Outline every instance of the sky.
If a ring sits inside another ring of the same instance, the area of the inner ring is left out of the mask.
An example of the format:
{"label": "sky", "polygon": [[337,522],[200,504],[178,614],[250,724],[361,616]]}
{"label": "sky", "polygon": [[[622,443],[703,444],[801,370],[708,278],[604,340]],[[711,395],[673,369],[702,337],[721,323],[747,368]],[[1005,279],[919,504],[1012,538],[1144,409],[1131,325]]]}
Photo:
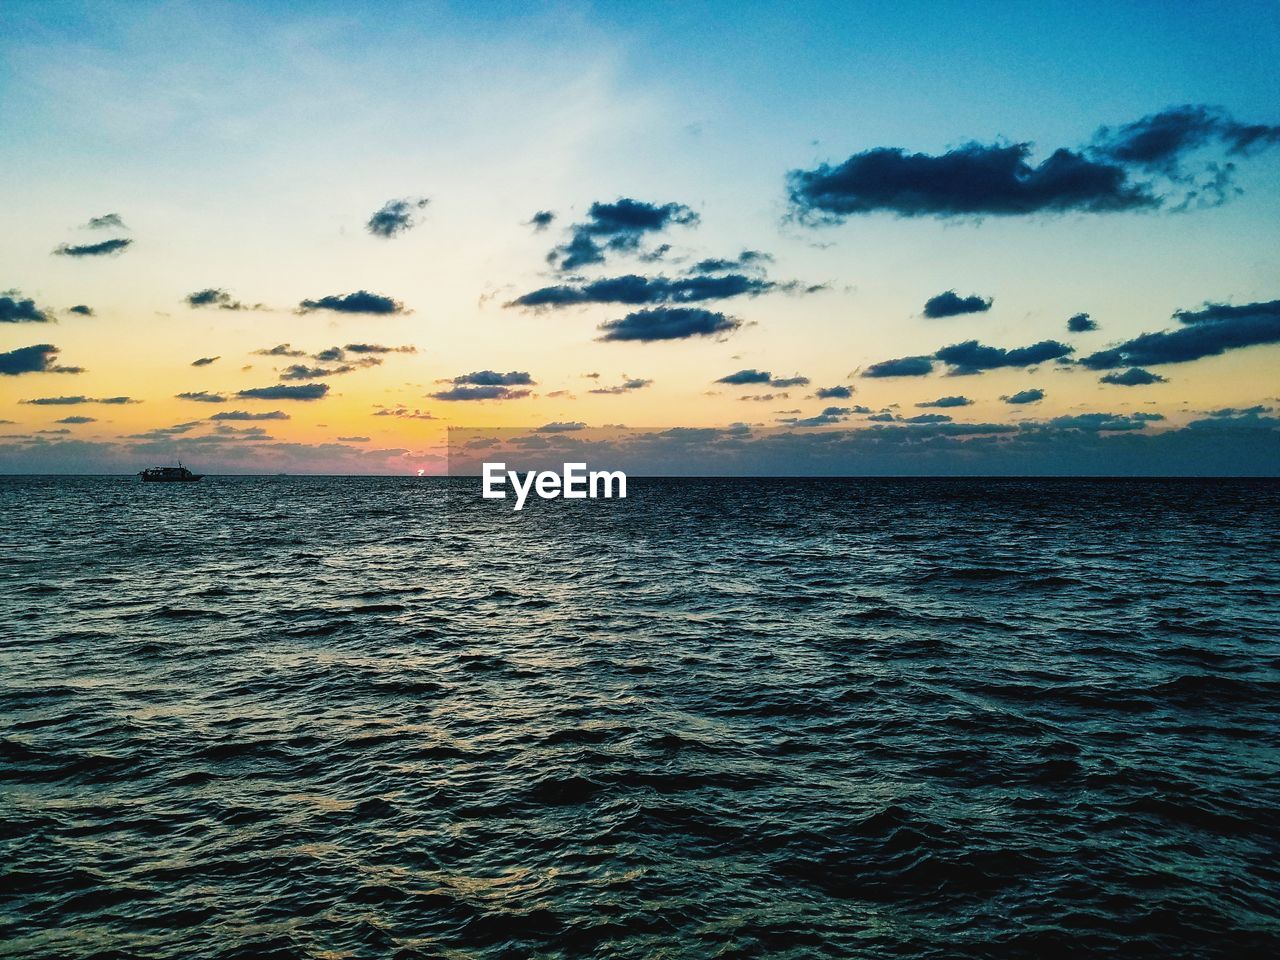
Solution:
{"label": "sky", "polygon": [[562,440],[581,430],[637,428],[668,441],[652,472],[895,474],[1280,474],[1280,60],[1280,6],[1271,1],[1220,4],[1002,3],[77,3],[9,1],[0,18],[0,473],[127,473],[178,459],[206,473],[444,473],[450,428],[516,430]]}

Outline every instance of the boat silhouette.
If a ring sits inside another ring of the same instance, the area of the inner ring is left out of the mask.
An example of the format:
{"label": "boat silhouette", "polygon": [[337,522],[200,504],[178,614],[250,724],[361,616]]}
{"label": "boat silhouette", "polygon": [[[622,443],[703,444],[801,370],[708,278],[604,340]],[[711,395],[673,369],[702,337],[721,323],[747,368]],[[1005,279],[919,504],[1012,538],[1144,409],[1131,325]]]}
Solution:
{"label": "boat silhouette", "polygon": [[193,482],[201,480],[203,475],[194,474],[188,469],[182,466],[180,460],[177,467],[154,467],[141,470],[139,475],[144,482]]}

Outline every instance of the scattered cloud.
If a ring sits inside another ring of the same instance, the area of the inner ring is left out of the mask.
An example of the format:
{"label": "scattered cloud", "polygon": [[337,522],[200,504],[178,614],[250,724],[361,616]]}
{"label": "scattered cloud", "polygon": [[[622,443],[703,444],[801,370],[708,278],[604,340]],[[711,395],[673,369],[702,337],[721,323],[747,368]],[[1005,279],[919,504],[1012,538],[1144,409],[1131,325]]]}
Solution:
{"label": "scattered cloud", "polygon": [[341,313],[383,315],[406,313],[404,304],[389,297],[362,290],[353,293],[327,296],[317,299],[307,299],[300,302],[297,312],[302,314],[323,310]]}
{"label": "scattered cloud", "polygon": [[971,405],[975,402],[965,396],[942,396],[934,400],[916,403],[916,408],[946,408],[961,407]]}
{"label": "scattered cloud", "polygon": [[862,377],[880,378],[929,375],[933,370],[933,359],[926,356],[912,356],[884,361],[872,364],[862,371]]}
{"label": "scattered cloud", "polygon": [[238,391],[237,397],[245,399],[280,400],[312,401],[324,398],[330,390],[329,384],[304,384],[300,385],[275,385]]}
{"label": "scattered cloud", "polygon": [[1067,322],[1067,328],[1069,332],[1078,333],[1094,331],[1098,329],[1098,324],[1086,313],[1079,313],[1070,317]]}
{"label": "scattered cloud", "polygon": [[96,422],[96,418],[85,416],[69,416],[64,418],[59,419],[54,422],[61,424],[68,424],[75,425]]}
{"label": "scattered cloud", "polygon": [[62,244],[53,251],[55,255],[79,258],[114,255],[121,253],[135,242],[129,238],[114,238],[96,243],[77,245]]}
{"label": "scattered cloud", "polygon": [[468,384],[486,386],[518,386],[535,384],[528,372],[522,371],[510,371],[503,373],[491,370],[481,370],[455,377],[448,381],[456,385]]}
{"label": "scattered cloud", "polygon": [[184,300],[190,307],[195,308],[214,306],[220,309],[232,311],[255,310],[265,309],[264,304],[247,305],[233,298],[226,290],[219,288],[206,288],[187,295]]}
{"label": "scattered cloud", "polygon": [[54,320],[49,311],[37,307],[32,299],[18,299],[12,295],[2,295],[0,299],[0,323],[15,323],[28,322],[45,323]]}
{"label": "scattered cloud", "polygon": [[87,305],[81,304],[77,304],[67,309],[67,312],[81,316],[91,317],[95,315],[95,313],[93,309]]}
{"label": "scattered cloud", "polygon": [[311,380],[348,373],[358,369],[356,365],[346,364],[335,367],[327,367],[309,366],[302,364],[294,364],[287,367],[279,373],[279,379],[283,381],[300,381]]}
{"label": "scattered cloud", "polygon": [[660,276],[654,277],[628,275],[576,284],[567,284],[545,287],[523,295],[507,303],[506,307],[552,308],[583,304],[617,303],[631,305],[698,302],[746,296],[753,297],[778,289],[798,289],[797,285],[779,284],[765,279],[736,274],[721,276],[696,276],[672,279]]}
{"label": "scattered cloud", "polygon": [[811,223],[840,222],[854,215],[883,211],[903,217],[929,216],[940,217],[1006,216],[1076,211],[1096,213],[1153,208],[1161,202],[1145,185],[1132,183],[1124,166],[1117,163],[1090,160],[1081,153],[1059,148],[1037,165],[1031,162],[1032,146],[1028,143],[986,145],[972,142],[937,156],[884,147],[858,152],[837,166],[822,164],[811,170],[792,170],[787,177],[790,204],[799,220]]}
{"label": "scattered cloud", "polygon": [[992,307],[993,298],[984,298],[978,295],[960,296],[953,289],[931,297],[924,305],[923,314],[926,318],[942,318],[988,311]]}
{"label": "scattered cloud", "polygon": [[196,367],[201,367],[210,365],[220,359],[220,356],[215,356],[213,357],[203,357],[191,362],[191,366]]}
{"label": "scattered cloud", "polygon": [[1181,329],[1143,334],[1109,349],[1096,352],[1081,359],[1080,363],[1091,369],[1100,370],[1187,362],[1241,348],[1280,342],[1280,300],[1235,306],[1226,304],[1207,304],[1199,310],[1174,312],[1173,318],[1184,325]]}
{"label": "scattered cloud", "polygon": [[696,225],[699,220],[698,214],[685,205],[676,203],[655,204],[622,197],[613,203],[594,202],[589,209],[586,219],[570,227],[570,239],[564,244],[553,249],[547,258],[549,263],[562,271],[605,262],[607,252],[635,252],[646,234],[660,232],[672,225]]}
{"label": "scattered cloud", "polygon": [[546,230],[554,221],[556,216],[554,212],[547,210],[540,210],[533,215],[527,223],[534,228],[535,232],[540,232]]}
{"label": "scattered cloud", "polygon": [[1046,340],[1022,348],[1006,349],[983,345],[974,339],[942,348],[933,356],[951,366],[950,375],[961,375],[978,374],[985,370],[1007,367],[1024,367],[1067,356],[1075,349],[1058,341]]}
{"label": "scattered cloud", "polygon": [[91,404],[118,405],[138,403],[139,402],[128,397],[121,396],[117,397],[93,398],[81,395],[46,397],[19,401],[24,404],[43,406],[61,406]]}
{"label": "scattered cloud", "polygon": [[91,217],[85,225],[86,229],[117,229],[126,230],[128,229],[119,214],[115,213],[109,213],[99,216]]}
{"label": "scattered cloud", "polygon": [[774,258],[769,254],[755,250],[745,250],[734,258],[708,258],[698,261],[689,269],[689,273],[698,273],[703,274],[735,271],[744,269],[761,268],[766,264],[773,262]]}
{"label": "scattered cloud", "polygon": [[257,413],[245,411],[235,410],[231,411],[221,411],[208,418],[213,421],[254,421],[287,420],[291,417],[282,411],[270,411]]}
{"label": "scattered cloud", "polygon": [[283,343],[268,349],[261,349],[254,351],[255,355],[269,356],[298,357],[306,356],[306,351],[293,348],[289,343]]}
{"label": "scattered cloud", "polygon": [[434,420],[438,419],[429,412],[416,409],[410,409],[402,404],[394,407],[378,407],[375,411],[374,416],[386,416],[407,419]]}
{"label": "scattered cloud", "polygon": [[1029,388],[1010,395],[1003,395],[999,398],[1007,404],[1019,405],[1034,403],[1044,399],[1045,395],[1045,390],[1038,388]]}
{"label": "scattered cloud", "polygon": [[414,213],[428,207],[429,199],[420,197],[389,200],[369,218],[365,228],[373,235],[389,239],[400,235],[417,225]]}
{"label": "scattered cloud", "polygon": [[635,390],[644,388],[652,385],[653,380],[649,379],[633,378],[629,378],[617,386],[596,388],[587,391],[592,394],[609,395],[614,395],[623,394]]}
{"label": "scattered cloud", "polygon": [[1280,126],[1240,123],[1220,108],[1199,105],[1181,105],[1115,128],[1103,127],[1095,134],[1092,149],[1099,156],[1171,175],[1179,175],[1185,155],[1211,144],[1223,146],[1229,156],[1247,155],[1263,148],[1280,144]]}
{"label": "scattered cloud", "polygon": [[222,403],[226,402],[227,398],[220,394],[201,391],[177,393],[176,398],[190,401],[208,403]]}
{"label": "scattered cloud", "polygon": [[698,308],[670,307],[644,310],[631,313],[621,319],[606,322],[597,328],[604,334],[598,339],[605,341],[629,341],[650,342],[727,335],[743,326],[741,321],[725,314]]}
{"label": "scattered cloud", "polygon": [[1114,385],[1129,386],[1139,386],[1168,382],[1166,378],[1138,367],[1132,367],[1122,372],[1111,372],[1100,378],[1100,382]]}
{"label": "scattered cloud", "polygon": [[[845,385],[835,385],[835,386],[823,388],[818,388],[815,394],[816,398],[821,399],[847,399],[853,396],[854,390],[852,387]],[[890,374],[879,374],[886,376]]]}
{"label": "scattered cloud", "polygon": [[[879,147],[856,153],[838,165],[822,164],[811,170],[792,170],[786,178],[793,215],[807,223],[841,222],[851,216],[881,211],[901,216],[967,217],[1108,212],[1215,205],[1240,192],[1231,185],[1235,158],[1248,156],[1280,142],[1280,126],[1240,123],[1220,108],[1187,105],[1174,107],[1115,128],[1101,127],[1088,145],[1080,149],[1058,148],[1037,164],[1033,161],[1031,143],[968,143],[941,154],[909,153],[901,148]],[[1221,153],[1194,175],[1183,165],[1190,153],[1213,146]]]}
{"label": "scattered cloud", "polygon": [[1038,425],[1042,429],[1046,427],[1050,428],[1076,430],[1090,432],[1111,432],[1144,430],[1151,422],[1158,422],[1165,419],[1163,415],[1151,413],[1120,414],[1100,412],[1061,416],[1053,418]]}
{"label": "scattered cloud", "polygon": [[825,426],[845,422],[854,411],[854,407],[828,406],[820,414],[806,418],[798,418],[792,417],[780,418],[778,422],[801,428]]}
{"label": "scattered cloud", "polygon": [[555,421],[544,424],[536,429],[535,432],[542,433],[558,433],[575,432],[585,429],[587,425],[583,422],[575,421],[567,422]]}
{"label": "scattered cloud", "polygon": [[513,389],[507,386],[497,385],[460,385],[428,395],[434,399],[451,402],[459,401],[508,400],[524,398],[530,395],[532,391],[525,389]]}
{"label": "scattered cloud", "polygon": [[389,354],[393,353],[414,354],[418,352],[415,346],[408,345],[393,347],[375,344],[355,343],[348,343],[343,349],[352,353],[361,354]]}
{"label": "scattered cloud", "polygon": [[769,372],[752,369],[743,369],[714,381],[716,383],[731,385],[743,385],[766,384],[778,389],[784,389],[802,386],[807,386],[810,382],[809,378],[797,375],[792,377],[776,378]]}
{"label": "scattered cloud", "polygon": [[58,347],[50,344],[39,344],[0,353],[0,375],[11,376],[33,373],[55,373],[76,374],[84,372],[84,368],[58,365],[56,359],[60,351]]}

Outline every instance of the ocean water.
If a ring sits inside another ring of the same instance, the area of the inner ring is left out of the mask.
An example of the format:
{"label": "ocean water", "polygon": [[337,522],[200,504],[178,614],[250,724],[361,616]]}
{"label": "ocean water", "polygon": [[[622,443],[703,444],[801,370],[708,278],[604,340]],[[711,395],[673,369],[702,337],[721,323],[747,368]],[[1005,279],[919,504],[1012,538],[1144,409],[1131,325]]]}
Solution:
{"label": "ocean water", "polygon": [[0,492],[0,954],[25,958],[226,958],[1275,957],[1280,943],[1280,483],[1263,481],[769,480],[631,480],[628,501],[531,502],[520,515],[483,500],[466,480],[211,477],[196,485],[143,485],[134,478],[3,478]]}

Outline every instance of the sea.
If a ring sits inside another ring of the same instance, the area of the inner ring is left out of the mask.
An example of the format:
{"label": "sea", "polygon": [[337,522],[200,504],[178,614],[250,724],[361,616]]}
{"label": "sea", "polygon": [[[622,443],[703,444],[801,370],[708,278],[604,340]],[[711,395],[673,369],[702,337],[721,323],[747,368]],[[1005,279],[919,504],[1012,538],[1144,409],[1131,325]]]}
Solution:
{"label": "sea", "polygon": [[132,477],[0,477],[0,956],[19,958],[449,958],[1242,958],[1280,957],[1280,482],[1263,480],[845,479],[630,479],[627,500],[536,501],[516,513],[465,479],[211,476],[196,484],[145,484]]}

